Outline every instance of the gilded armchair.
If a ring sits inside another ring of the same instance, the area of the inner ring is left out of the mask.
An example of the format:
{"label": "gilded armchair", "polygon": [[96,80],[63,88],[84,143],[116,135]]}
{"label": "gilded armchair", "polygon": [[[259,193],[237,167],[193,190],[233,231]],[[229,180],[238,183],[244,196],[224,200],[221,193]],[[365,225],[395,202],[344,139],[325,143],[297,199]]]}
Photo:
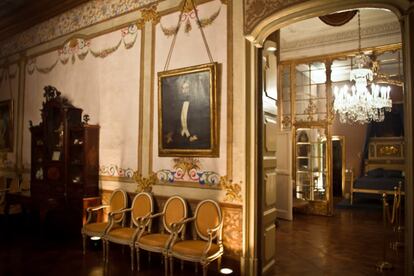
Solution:
{"label": "gilded armchair", "polygon": [[[131,208],[124,209],[117,211],[111,212],[109,218],[109,225],[103,238],[104,243],[106,248],[106,262],[108,262],[109,257],[109,244],[110,242],[129,246],[131,251],[131,270],[134,270],[134,243],[139,231],[143,231],[147,228],[151,228],[151,220],[146,220],[144,224],[140,224],[142,218],[147,217],[151,215],[153,211],[153,200],[151,194],[143,192],[136,195],[132,203]],[[131,214],[130,224],[129,227],[116,227],[114,218],[118,215],[127,213],[128,212],[132,213]]]}
{"label": "gilded armchair", "polygon": [[[172,239],[172,230],[171,225],[184,220],[187,216],[187,205],[184,199],[179,196],[172,196],[167,200],[161,213],[154,214],[142,219],[143,225],[147,220],[151,220],[158,217],[162,218],[163,228],[161,233],[151,233],[150,230],[140,232],[136,240],[135,245],[137,256],[137,265],[139,271],[140,269],[140,256],[139,254],[141,249],[146,251],[159,253],[163,254],[165,274],[168,272],[168,261],[167,254],[170,243]],[[181,234],[183,238],[185,230],[185,226],[184,224],[176,228],[175,233],[177,236]]]}
{"label": "gilded armchair", "polygon": [[[223,254],[222,231],[223,222],[221,209],[216,201],[208,199],[200,202],[196,209],[194,217],[185,220],[172,225],[174,236],[169,247],[168,254],[170,262],[170,267],[171,275],[173,275],[173,257],[185,261],[189,261],[202,264],[203,270],[203,276],[207,276],[207,266],[213,261],[217,259],[219,269],[221,265],[221,258]],[[197,236],[201,239],[186,240],[179,240],[175,230],[187,223],[193,221]]]}
{"label": "gilded armchair", "polygon": [[[81,232],[83,239],[83,255],[86,251],[86,243],[87,237],[97,237],[102,238],[104,235],[109,225],[109,222],[92,222],[92,218],[94,213],[105,208],[109,208],[109,213],[121,210],[126,208],[128,203],[128,198],[126,192],[120,189],[115,189],[111,195],[108,205],[102,205],[94,207],[90,207],[86,210],[88,215],[87,220],[85,224],[82,228]],[[113,216],[113,223],[124,226],[125,220],[125,213],[118,213]],[[103,257],[105,258],[106,254],[105,250],[106,250],[104,242],[103,245]]]}

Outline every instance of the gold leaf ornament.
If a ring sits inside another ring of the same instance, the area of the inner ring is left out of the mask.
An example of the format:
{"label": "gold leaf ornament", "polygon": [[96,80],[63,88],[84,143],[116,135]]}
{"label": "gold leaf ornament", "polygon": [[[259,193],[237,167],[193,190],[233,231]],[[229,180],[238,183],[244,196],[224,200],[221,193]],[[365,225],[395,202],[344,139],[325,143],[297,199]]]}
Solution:
{"label": "gold leaf ornament", "polygon": [[226,175],[222,177],[220,177],[220,182],[219,186],[224,190],[226,190],[226,194],[224,200],[225,201],[229,202],[242,203],[242,197],[241,193],[242,189],[241,190],[241,185],[237,183],[232,183],[232,180],[228,180]]}
{"label": "gold leaf ornament", "polygon": [[142,174],[137,171],[135,171],[133,175],[133,178],[134,180],[137,184],[137,192],[151,192],[152,190],[152,186],[156,184],[157,178],[156,174],[155,173],[151,173],[148,177],[143,177]]}

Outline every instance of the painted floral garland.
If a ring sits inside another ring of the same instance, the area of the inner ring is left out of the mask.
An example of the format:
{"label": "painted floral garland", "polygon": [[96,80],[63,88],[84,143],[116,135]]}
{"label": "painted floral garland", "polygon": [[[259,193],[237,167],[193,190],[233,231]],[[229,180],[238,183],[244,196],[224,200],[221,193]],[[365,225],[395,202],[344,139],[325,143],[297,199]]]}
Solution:
{"label": "painted floral garland", "polygon": [[[180,24],[184,24],[184,31],[185,33],[189,33],[192,29],[191,21],[196,19],[195,18],[195,11],[189,5],[190,1],[187,1],[186,6],[183,13]],[[221,5],[215,13],[206,18],[200,18],[200,28],[204,28],[212,24],[216,20],[219,15],[221,10]],[[160,25],[161,29],[165,36],[169,37],[174,35],[177,33],[179,25],[170,27],[164,27],[160,21]]]}
{"label": "painted floral garland", "polygon": [[74,38],[65,44],[61,49],[57,50],[58,56],[55,62],[51,65],[47,67],[38,67],[36,62],[36,58],[30,59],[27,65],[27,71],[30,75],[34,73],[35,70],[40,73],[45,74],[50,73],[56,66],[59,62],[64,65],[66,65],[70,59],[73,65],[76,61],[76,57],[80,60],[84,60],[89,53],[90,52],[93,57],[98,58],[104,58],[108,56],[118,50],[123,43],[126,50],[131,49],[134,45],[137,39],[138,35],[138,28],[136,24],[132,24],[125,28],[120,29],[120,34],[121,36],[119,42],[114,46],[105,49],[97,50],[93,50],[91,47],[92,41],[81,38]]}
{"label": "painted floral garland", "polygon": [[134,175],[134,170],[130,168],[127,168],[125,169],[113,164],[109,165],[106,165],[100,166],[99,175],[104,176],[123,177],[131,178],[132,179]]}

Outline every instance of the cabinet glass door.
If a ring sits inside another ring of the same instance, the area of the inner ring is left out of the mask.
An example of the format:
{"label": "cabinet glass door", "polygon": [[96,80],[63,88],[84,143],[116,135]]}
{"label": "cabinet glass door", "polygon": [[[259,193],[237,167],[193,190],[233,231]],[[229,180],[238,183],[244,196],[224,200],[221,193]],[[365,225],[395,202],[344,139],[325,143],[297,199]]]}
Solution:
{"label": "cabinet glass door", "polygon": [[326,129],[322,127],[304,127],[300,128],[296,128],[295,133],[295,190],[294,192],[296,199],[305,201],[309,203],[305,212],[319,214],[329,214],[328,202],[329,198],[329,188],[328,190],[329,181],[327,163],[327,140]]}

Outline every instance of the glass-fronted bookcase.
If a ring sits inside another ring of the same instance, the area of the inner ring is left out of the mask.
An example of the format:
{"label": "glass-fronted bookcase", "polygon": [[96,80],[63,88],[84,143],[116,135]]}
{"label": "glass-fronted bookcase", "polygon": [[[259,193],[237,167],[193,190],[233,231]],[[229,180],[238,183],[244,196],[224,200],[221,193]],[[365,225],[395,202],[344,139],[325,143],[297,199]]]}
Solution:
{"label": "glass-fronted bookcase", "polygon": [[323,128],[296,128],[296,157],[295,155],[296,162],[296,173],[295,188],[296,198],[306,200],[326,200],[327,182],[326,148],[327,143],[325,131]]}

